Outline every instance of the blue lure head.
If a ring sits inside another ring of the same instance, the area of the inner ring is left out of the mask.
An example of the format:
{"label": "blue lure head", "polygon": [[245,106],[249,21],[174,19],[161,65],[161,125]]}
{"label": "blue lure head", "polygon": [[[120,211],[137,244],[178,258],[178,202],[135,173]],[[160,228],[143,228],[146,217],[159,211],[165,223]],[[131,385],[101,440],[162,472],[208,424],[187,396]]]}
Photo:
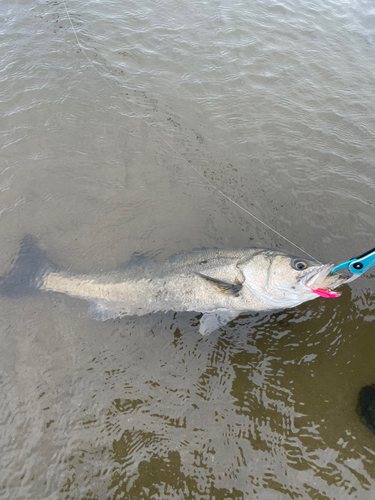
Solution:
{"label": "blue lure head", "polygon": [[348,275],[348,280],[345,282],[347,283],[356,279],[359,277],[369,269],[375,265],[375,248],[374,248],[357,257],[351,259],[345,262],[334,267],[330,274],[332,274],[340,270],[346,270]]}

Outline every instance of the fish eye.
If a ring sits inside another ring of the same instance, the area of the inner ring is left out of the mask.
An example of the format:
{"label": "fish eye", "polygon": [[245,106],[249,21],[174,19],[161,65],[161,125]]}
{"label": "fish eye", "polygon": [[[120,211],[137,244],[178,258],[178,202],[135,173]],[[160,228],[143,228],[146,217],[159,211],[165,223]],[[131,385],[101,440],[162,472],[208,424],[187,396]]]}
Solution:
{"label": "fish eye", "polygon": [[301,260],[296,260],[295,262],[294,260],[293,267],[297,270],[303,270],[307,268],[308,266],[308,265],[305,261]]}

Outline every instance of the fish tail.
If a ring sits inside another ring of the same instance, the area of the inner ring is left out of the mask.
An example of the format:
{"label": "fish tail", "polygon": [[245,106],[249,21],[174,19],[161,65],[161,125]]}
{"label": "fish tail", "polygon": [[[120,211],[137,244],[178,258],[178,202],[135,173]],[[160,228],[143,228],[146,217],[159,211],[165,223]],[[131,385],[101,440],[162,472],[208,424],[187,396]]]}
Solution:
{"label": "fish tail", "polygon": [[0,281],[0,295],[11,297],[18,297],[32,293],[40,289],[43,282],[43,277],[53,270],[54,266],[49,261],[44,253],[35,243],[32,237],[28,235],[22,239],[20,250],[15,262],[13,269],[4,277]]}

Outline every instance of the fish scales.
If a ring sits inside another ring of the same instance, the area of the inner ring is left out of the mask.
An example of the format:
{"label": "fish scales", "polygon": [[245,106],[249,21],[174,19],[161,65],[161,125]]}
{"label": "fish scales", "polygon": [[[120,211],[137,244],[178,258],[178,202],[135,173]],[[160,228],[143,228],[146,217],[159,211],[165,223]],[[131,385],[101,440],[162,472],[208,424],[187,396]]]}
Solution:
{"label": "fish scales", "polygon": [[90,304],[89,315],[102,320],[129,315],[141,315],[154,312],[181,311],[195,311],[203,314],[200,321],[200,333],[206,334],[217,329],[244,312],[272,311],[296,306],[306,301],[318,298],[313,288],[334,288],[345,282],[345,277],[331,274],[333,264],[323,265],[276,250],[259,248],[218,250],[214,249],[200,250],[174,256],[163,262],[137,257],[116,272],[88,275],[74,275],[58,269],[35,244],[32,238],[28,236],[22,240],[20,251],[13,270],[4,278],[0,288],[0,294],[14,297],[37,291],[63,293],[76,298],[87,300]]}

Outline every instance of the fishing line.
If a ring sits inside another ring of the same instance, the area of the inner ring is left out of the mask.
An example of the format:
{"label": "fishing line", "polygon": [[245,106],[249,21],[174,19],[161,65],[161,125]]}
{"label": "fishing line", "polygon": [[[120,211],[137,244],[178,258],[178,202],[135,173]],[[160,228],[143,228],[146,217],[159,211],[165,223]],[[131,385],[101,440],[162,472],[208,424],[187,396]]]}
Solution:
{"label": "fishing line", "polygon": [[129,104],[108,81],[96,67],[92,60],[90,59],[80,41],[68,10],[65,0],[63,0],[64,7],[77,43],[85,57],[91,66],[110,89],[114,95],[116,95],[130,111],[133,115],[149,127],[153,132],[156,135],[182,160],[200,176],[211,188],[237,207],[243,211],[255,220],[264,226],[296,248],[304,253],[318,263],[322,263],[302,248],[284,236],[279,232],[260,219],[241,205],[232,199],[217,187],[208,179],[192,164],[173,147],[158,131],[154,129],[150,123],[136,113]]}

